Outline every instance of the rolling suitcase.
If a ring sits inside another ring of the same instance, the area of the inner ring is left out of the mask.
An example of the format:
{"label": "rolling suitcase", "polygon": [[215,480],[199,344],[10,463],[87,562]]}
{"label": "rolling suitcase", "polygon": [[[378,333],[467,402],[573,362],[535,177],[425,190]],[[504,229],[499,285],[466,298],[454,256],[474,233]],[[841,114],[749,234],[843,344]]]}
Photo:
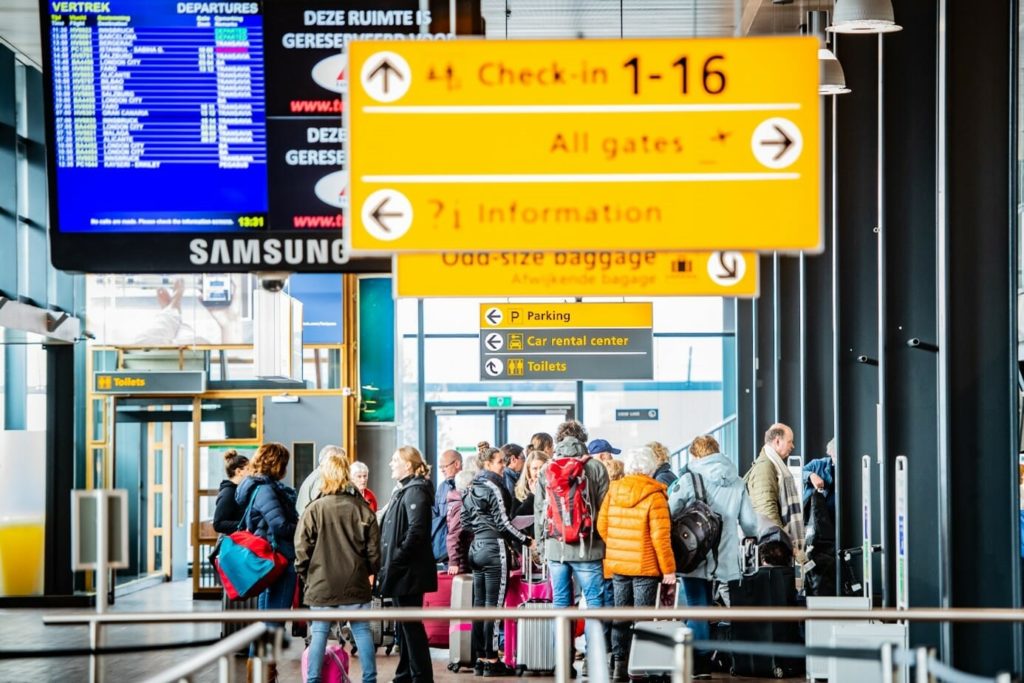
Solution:
{"label": "rolling suitcase", "polygon": [[[227,597],[226,591],[222,591],[222,611],[251,610],[257,610],[257,605],[258,595],[242,600],[232,600]],[[243,629],[250,624],[245,622],[223,622],[221,630],[221,638],[224,638]]]}
{"label": "rolling suitcase", "polygon": [[[342,645],[329,642],[324,652],[324,658],[321,670],[320,679],[323,683],[351,683],[349,676],[349,655]],[[309,654],[308,646],[302,653],[301,662],[301,672],[303,681],[307,680],[308,676]]]}
{"label": "rolling suitcase", "polygon": [[[395,646],[395,622],[391,621],[370,621],[371,633],[375,648],[385,648],[385,654],[390,655]],[[371,602],[372,609],[376,610],[392,606],[392,600],[374,596]]]}
{"label": "rolling suitcase", "polygon": [[[627,665],[628,674],[632,677],[661,677],[670,676],[674,668],[674,646],[663,641],[664,636],[674,640],[675,635],[680,629],[687,630],[685,623],[677,621],[663,620],[659,621],[644,621],[634,623]],[[677,606],[677,600],[682,594],[681,588],[676,585],[659,584],[654,608]],[[644,634],[651,634],[657,638],[645,638]]]}
{"label": "rolling suitcase", "polygon": [[[452,600],[452,590],[453,576],[444,571],[439,571],[437,576],[438,590],[424,595],[423,604],[424,608],[450,608]],[[424,623],[429,647],[443,649],[449,648],[449,634],[450,622],[445,620],[425,620]]]}
{"label": "rolling suitcase", "polygon": [[[452,620],[449,627],[449,671],[456,672],[461,668],[472,668],[475,662],[473,657],[471,640],[472,622]],[[473,580],[471,574],[462,574],[454,576],[451,586],[451,607],[454,609],[471,608],[473,600]]]}
{"label": "rolling suitcase", "polygon": [[[505,663],[519,674],[532,673],[553,674],[557,658],[555,654],[553,621],[524,618],[505,621]],[[519,574],[516,586],[511,581],[506,606],[514,606],[524,610],[551,608],[552,603],[552,587],[546,572],[546,566],[542,565],[539,575],[534,575],[532,563],[527,561],[523,570],[526,574]]]}
{"label": "rolling suitcase", "polygon": [[[793,607],[797,605],[795,585],[795,571],[793,567],[767,567],[762,567],[754,574],[729,583],[730,602],[732,607]],[[768,678],[803,676],[805,669],[804,659],[734,653],[732,671],[734,675]],[[731,623],[730,634],[732,640],[737,641],[768,643],[803,643],[797,622],[764,622],[736,621]]]}

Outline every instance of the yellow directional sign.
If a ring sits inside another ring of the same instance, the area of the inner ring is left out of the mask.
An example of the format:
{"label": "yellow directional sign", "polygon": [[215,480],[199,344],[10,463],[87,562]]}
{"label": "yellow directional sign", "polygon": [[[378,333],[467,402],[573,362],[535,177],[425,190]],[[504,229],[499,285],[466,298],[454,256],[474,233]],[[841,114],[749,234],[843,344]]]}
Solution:
{"label": "yellow directional sign", "polygon": [[653,327],[653,305],[648,302],[633,303],[577,303],[555,304],[518,303],[480,304],[480,330],[493,329],[546,328],[648,328]]}
{"label": "yellow directional sign", "polygon": [[551,296],[705,296],[756,297],[758,293],[758,262],[756,253],[726,252],[633,252],[619,251],[597,252],[517,252],[416,253],[396,255],[392,271],[395,297],[472,297]]}
{"label": "yellow directional sign", "polygon": [[353,42],[348,45],[351,80],[346,118],[349,144],[350,248],[356,252],[473,251],[598,249],[675,250],[815,250],[821,247],[818,64],[814,37],[674,40],[552,41]]}
{"label": "yellow directional sign", "polygon": [[653,378],[653,305],[647,303],[480,304],[480,379],[486,381],[519,380],[601,380]]}

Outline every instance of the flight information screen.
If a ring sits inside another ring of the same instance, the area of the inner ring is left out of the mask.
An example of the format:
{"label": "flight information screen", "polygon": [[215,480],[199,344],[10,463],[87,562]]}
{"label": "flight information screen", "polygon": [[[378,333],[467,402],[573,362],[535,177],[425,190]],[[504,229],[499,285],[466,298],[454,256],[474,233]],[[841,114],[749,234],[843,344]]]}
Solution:
{"label": "flight information screen", "polygon": [[439,40],[449,38],[449,21],[438,31],[418,0],[250,0],[205,2],[188,0],[41,1],[49,164],[51,260],[57,268],[91,272],[171,272],[269,270],[379,271],[389,269],[387,261],[349,268],[342,238],[348,204],[343,113],[347,89],[346,46],[350,40]]}
{"label": "flight information screen", "polygon": [[268,198],[263,16],[256,2],[135,2],[112,0],[101,2],[54,3],[77,11],[49,15],[59,221],[63,232],[233,231],[267,227]]}

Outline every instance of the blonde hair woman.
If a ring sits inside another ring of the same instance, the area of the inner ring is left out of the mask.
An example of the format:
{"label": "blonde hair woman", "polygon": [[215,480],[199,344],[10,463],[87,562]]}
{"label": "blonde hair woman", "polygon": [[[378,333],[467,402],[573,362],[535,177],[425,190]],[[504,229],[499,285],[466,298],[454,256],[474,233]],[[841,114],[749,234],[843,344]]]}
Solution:
{"label": "blonde hair woman", "polygon": [[[390,462],[392,476],[399,484],[388,505],[381,525],[382,567],[377,577],[376,590],[380,595],[393,598],[395,606],[422,608],[424,594],[437,590],[437,578],[431,541],[431,529],[433,490],[429,477],[430,470],[419,451],[415,447],[406,445],[395,451]],[[398,622],[397,628],[401,643],[399,662],[393,678],[400,681],[433,681],[429,649],[424,624],[420,622]]]}
{"label": "blonde hair woman", "polygon": [[652,476],[657,481],[669,488],[676,481],[677,477],[672,471],[669,463],[670,455],[669,449],[665,445],[658,441],[652,441],[646,445],[653,453],[657,466]]}
{"label": "blonde hair woman", "polygon": [[[304,600],[313,609],[371,609],[370,577],[380,568],[380,531],[374,514],[350,479],[350,468],[346,458],[330,454],[320,464],[320,496],[307,506],[299,522],[295,537],[296,554],[295,567],[305,584]],[[376,683],[375,649],[369,622],[349,622],[358,649],[363,683]],[[319,683],[331,622],[312,621],[308,658],[307,683]]]}

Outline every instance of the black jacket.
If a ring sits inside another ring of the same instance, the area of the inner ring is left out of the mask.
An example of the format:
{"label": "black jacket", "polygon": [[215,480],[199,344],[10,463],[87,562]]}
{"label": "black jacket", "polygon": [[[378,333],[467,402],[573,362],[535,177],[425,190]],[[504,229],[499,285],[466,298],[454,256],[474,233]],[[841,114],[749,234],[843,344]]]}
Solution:
{"label": "black jacket", "polygon": [[471,530],[475,539],[502,538],[515,545],[526,546],[531,539],[513,526],[510,517],[512,499],[506,488],[502,476],[484,470],[479,472],[463,496],[462,524],[464,529]]}
{"label": "black jacket", "polygon": [[213,518],[213,527],[216,532],[223,534],[230,534],[238,530],[244,511],[244,507],[239,506],[235,500],[237,485],[227,478],[220,483]]}
{"label": "black jacket", "polygon": [[671,466],[667,462],[659,465],[656,469],[652,476],[657,481],[669,487],[678,479],[677,475],[671,470]]}
{"label": "black jacket", "polygon": [[431,528],[433,489],[430,480],[420,477],[410,477],[401,482],[401,487],[395,491],[385,513],[381,527],[381,570],[377,576],[376,593],[386,597],[420,595],[437,590],[437,573],[431,542]]}

